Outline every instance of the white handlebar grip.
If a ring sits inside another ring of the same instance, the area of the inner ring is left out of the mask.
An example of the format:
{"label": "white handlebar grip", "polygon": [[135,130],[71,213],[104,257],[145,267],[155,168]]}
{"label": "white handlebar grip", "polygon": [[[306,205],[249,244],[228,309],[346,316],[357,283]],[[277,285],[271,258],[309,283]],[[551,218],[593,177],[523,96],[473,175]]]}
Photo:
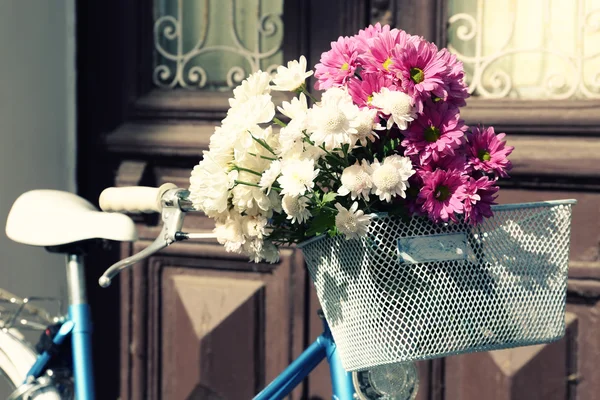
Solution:
{"label": "white handlebar grip", "polygon": [[159,188],[134,186],[132,187],[111,187],[104,190],[101,194],[99,200],[100,208],[104,211],[134,213],[149,213],[161,211],[159,195],[162,195]]}

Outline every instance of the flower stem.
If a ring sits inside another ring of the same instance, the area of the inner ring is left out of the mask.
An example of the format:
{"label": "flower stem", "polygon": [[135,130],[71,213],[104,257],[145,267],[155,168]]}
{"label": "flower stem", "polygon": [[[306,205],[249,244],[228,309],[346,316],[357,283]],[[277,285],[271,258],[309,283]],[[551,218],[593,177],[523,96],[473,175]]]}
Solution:
{"label": "flower stem", "polygon": [[367,204],[367,202],[365,199],[364,202],[366,206],[366,211],[371,212],[371,206],[375,204],[376,203],[378,199],[376,199]]}
{"label": "flower stem", "polygon": [[299,88],[297,90],[298,93],[303,93],[308,97],[314,102],[317,102],[317,99],[307,90],[306,83],[302,83],[304,84]]}
{"label": "flower stem", "polygon": [[[311,140],[309,135],[305,131],[303,132],[304,138],[303,140],[311,145],[315,146],[315,142]],[[339,158],[339,156],[333,154],[327,150],[325,149],[324,144],[320,144],[322,145],[316,146],[321,149],[327,154]]]}
{"label": "flower stem", "polygon": [[267,143],[264,139],[262,139],[255,137],[249,130],[248,132],[254,141],[255,141],[271,153],[271,154],[276,155],[276,154],[274,151]]}
{"label": "flower stem", "polygon": [[259,154],[249,152],[248,154],[249,154],[255,157],[259,157],[266,160],[276,161],[279,159],[272,157],[270,157],[262,155],[257,155]]}
{"label": "flower stem", "polygon": [[273,120],[274,123],[282,127],[286,127],[288,125],[276,117],[274,117]]}
{"label": "flower stem", "polygon": [[243,181],[237,180],[233,181],[237,184],[240,184],[255,187],[259,188],[261,187],[257,184],[255,184]]}
{"label": "flower stem", "polygon": [[262,174],[258,172],[245,168],[237,166],[234,166],[233,170],[234,169],[238,171],[242,171],[250,173],[258,176],[262,176]]}

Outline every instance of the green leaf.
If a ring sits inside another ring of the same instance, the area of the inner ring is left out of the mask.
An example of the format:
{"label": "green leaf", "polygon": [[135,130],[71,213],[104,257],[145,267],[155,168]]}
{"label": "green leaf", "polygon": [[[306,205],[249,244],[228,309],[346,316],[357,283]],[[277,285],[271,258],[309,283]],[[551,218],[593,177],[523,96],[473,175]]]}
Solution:
{"label": "green leaf", "polygon": [[328,164],[329,164],[333,167],[340,167],[344,165],[343,160],[339,157],[332,154],[329,154],[324,157]]}
{"label": "green leaf", "polygon": [[268,145],[264,139],[262,139],[255,137],[249,130],[248,132],[254,141],[255,141],[271,153],[271,154],[276,155],[276,154],[272,148]]}
{"label": "green leaf", "polygon": [[287,125],[286,123],[275,117],[274,116],[273,121],[274,123],[282,127],[286,127]]}
{"label": "green leaf", "polygon": [[346,156],[348,154],[350,145],[348,143],[344,143],[346,144],[343,144],[341,149],[342,149],[343,154]]}
{"label": "green leaf", "polygon": [[311,236],[315,236],[323,234],[335,228],[335,214],[327,210],[321,210],[310,223],[310,227],[307,231],[307,235]]}
{"label": "green leaf", "polygon": [[324,194],[322,200],[322,204],[326,204],[331,202],[337,197],[337,193],[333,192],[329,192]]}

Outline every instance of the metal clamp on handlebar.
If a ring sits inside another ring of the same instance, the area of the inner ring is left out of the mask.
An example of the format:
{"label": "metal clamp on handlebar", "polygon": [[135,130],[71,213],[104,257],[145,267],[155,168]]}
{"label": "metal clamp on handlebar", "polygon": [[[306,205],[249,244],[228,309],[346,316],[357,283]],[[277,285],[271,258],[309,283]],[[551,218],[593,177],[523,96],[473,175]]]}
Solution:
{"label": "metal clamp on handlebar", "polygon": [[162,229],[159,235],[152,244],[140,252],[122,260],[109,267],[99,279],[99,285],[105,288],[109,286],[113,278],[126,268],[146,258],[168,246],[174,242],[187,238],[181,237],[180,233],[186,212],[193,210],[193,205],[188,199],[189,192],[187,190],[178,188],[172,184],[161,185],[160,192],[162,192],[161,201],[162,210],[161,215],[163,223]]}

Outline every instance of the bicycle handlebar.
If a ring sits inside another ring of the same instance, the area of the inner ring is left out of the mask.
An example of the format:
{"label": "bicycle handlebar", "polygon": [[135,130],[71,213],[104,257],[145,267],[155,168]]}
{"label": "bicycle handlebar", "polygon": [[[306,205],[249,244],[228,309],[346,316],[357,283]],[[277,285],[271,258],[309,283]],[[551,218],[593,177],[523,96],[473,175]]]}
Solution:
{"label": "bicycle handlebar", "polygon": [[213,233],[188,234],[180,231],[182,227],[185,213],[189,211],[195,211],[187,190],[177,188],[175,184],[167,183],[158,188],[142,187],[108,188],[103,191],[100,198],[101,208],[105,211],[138,212],[161,212],[163,224],[162,230],[152,244],[140,252],[118,262],[107,269],[99,279],[99,286],[108,287],[115,276],[128,267],[148,257],[175,242],[189,239],[210,238],[216,237]]}
{"label": "bicycle handlebar", "polygon": [[104,190],[101,194],[99,200],[100,207],[103,211],[114,212],[139,213],[146,213],[161,212],[162,208],[161,199],[163,194],[170,189],[177,188],[174,184],[167,183],[158,188],[138,186],[128,187],[111,187]]}

